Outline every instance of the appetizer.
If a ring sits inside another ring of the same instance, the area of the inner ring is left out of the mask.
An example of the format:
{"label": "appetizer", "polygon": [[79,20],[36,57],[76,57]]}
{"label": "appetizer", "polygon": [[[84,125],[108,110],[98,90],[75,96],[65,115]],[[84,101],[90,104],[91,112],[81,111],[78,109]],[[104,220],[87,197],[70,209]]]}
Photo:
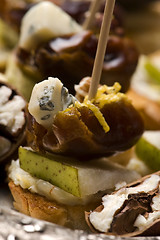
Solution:
{"label": "appetizer", "polygon": [[[0,4],[0,17],[10,25],[18,32],[20,32],[20,28],[22,19],[29,9],[33,7],[34,5],[38,3],[36,0],[26,1],[28,0],[18,0],[14,2],[10,0],[2,0]],[[61,8],[80,24],[84,24],[83,23],[86,18],[86,15],[89,9],[91,2],[90,0],[80,0],[76,1],[72,0],[67,0],[63,1],[59,0],[53,0],[49,1],[57,5]],[[122,28],[123,16],[122,18],[123,13],[122,9],[116,4],[114,12],[114,18],[113,18],[111,27],[111,31],[115,32],[118,34],[120,34],[124,32]],[[94,30],[96,30],[99,32],[100,27],[102,20],[104,8],[104,3],[102,3],[99,10],[96,15],[95,17],[95,21],[93,25]]]}
{"label": "appetizer", "polygon": [[131,81],[131,85],[130,89],[127,94],[128,96],[132,101],[135,107],[140,113],[142,117],[145,124],[145,128],[149,130],[160,130],[160,117],[159,113],[160,107],[160,66],[159,61],[160,63],[160,52],[158,51],[154,53],[147,56],[146,55],[142,55],[140,56],[138,65],[135,72],[132,77]]}
{"label": "appetizer", "polygon": [[[55,76],[61,79],[65,86],[69,89],[71,93],[74,93],[74,84],[78,84],[81,79],[86,76],[90,76],[92,71],[95,56],[97,47],[98,39],[91,31],[85,30],[61,9],[52,3],[46,1],[33,6],[25,15],[22,22],[19,44],[17,51],[17,57],[20,68],[27,72],[30,71],[34,75],[39,75],[39,81],[50,76]],[[130,78],[136,67],[139,54],[133,42],[125,37],[120,37],[116,35],[110,35],[103,66],[101,81],[102,84],[113,85],[115,81],[118,81],[122,87],[121,91],[125,93],[128,89],[130,84]],[[59,26],[57,24],[56,18],[62,19],[58,22]],[[43,10],[43,17],[41,17],[41,13]],[[36,15],[36,19],[33,17]]]}
{"label": "appetizer", "polygon": [[[0,80],[0,160],[1,170],[10,159],[14,157],[17,158],[17,151],[18,147],[24,143],[25,135],[25,128],[26,124],[25,109],[26,103],[22,96],[21,96],[9,85],[4,81]],[[2,76],[0,76],[1,80]]]}
{"label": "appetizer", "polygon": [[91,212],[86,214],[86,219],[89,225],[93,231],[101,232],[110,235],[119,235],[124,237],[139,236],[156,236],[160,234],[159,226],[160,222],[160,218],[159,197],[160,199],[159,191],[160,171],[147,176],[129,185],[127,185],[110,194],[107,195],[102,198],[102,204],[98,208]]}
{"label": "appetizer", "polygon": [[28,107],[27,139],[28,143],[27,147],[19,147],[19,160],[12,162],[9,168],[9,186],[13,195],[15,208],[21,212],[42,219],[75,229],[88,229],[84,219],[84,211],[90,210],[95,208],[104,194],[114,189],[116,184],[123,181],[130,182],[139,178],[140,176],[137,172],[129,170],[113,162],[109,161],[106,157],[128,149],[136,143],[143,133],[143,122],[140,116],[131,103],[123,93],[119,92],[120,86],[117,82],[113,87],[101,86],[98,90],[96,97],[90,102],[87,98],[81,103],[72,95],[68,91],[63,85],[59,79],[50,77],[49,79],[36,84],[32,92]]}
{"label": "appetizer", "polygon": [[[130,160],[130,155],[142,161],[147,171],[159,170],[160,162],[159,132],[144,131],[144,123],[146,128],[153,129],[152,125],[157,124],[154,130],[159,128],[159,120],[148,121],[155,116],[145,114],[148,110],[152,109],[154,101],[157,110],[155,91],[159,95],[159,67],[158,60],[149,57],[140,58],[140,63],[133,77],[131,88],[125,95],[130,86],[130,78],[137,65],[138,59],[138,52],[133,42],[123,36],[123,32],[118,14],[113,20],[103,65],[101,81],[96,94],[92,99],[87,95],[92,78],[82,78],[91,74],[98,42],[98,36],[90,30],[86,30],[67,13],[66,1],[62,4],[58,1],[43,1],[37,4],[28,4],[24,1],[18,1],[16,12],[12,11],[15,6],[6,1],[2,9],[2,13],[9,12],[8,21],[14,19],[19,32],[19,25],[22,19],[19,43],[14,54],[14,60],[23,74],[29,76],[30,81],[34,80],[28,89],[27,98],[30,94],[30,91],[35,82],[40,82],[35,84],[27,108],[24,113],[26,103],[11,87],[2,82],[0,87],[0,117],[1,144],[0,157],[4,163],[19,147],[17,160],[13,159],[7,170],[10,190],[14,200],[14,206],[18,211],[30,216],[74,229],[91,230],[95,232],[111,235],[131,236],[150,235],[159,235],[160,212],[159,203],[159,192],[160,172],[148,175],[141,179],[140,171],[131,170],[131,160],[126,165],[125,153]],[[135,96],[153,91],[147,86],[148,82],[152,85],[154,92],[148,106],[143,112],[139,106],[141,95],[138,99],[138,104],[134,107],[130,99],[137,100]],[[100,27],[103,16],[103,12],[96,20]],[[139,66],[145,69],[144,79],[139,72]],[[26,136],[26,145],[22,147],[22,141],[24,137],[24,129]],[[82,23],[85,15],[83,11],[78,21]],[[99,33],[95,24],[92,30]],[[140,84],[146,87],[145,91],[141,90]],[[81,2],[69,3],[76,6]],[[21,17],[15,18],[19,12]],[[76,95],[72,95],[75,87]],[[27,117],[27,126],[24,124]],[[122,161],[121,165],[116,162]],[[154,159],[154,164],[150,162]]]}
{"label": "appetizer", "polygon": [[137,143],[135,147],[135,150],[138,157],[140,159],[153,171],[158,171],[160,168],[160,144],[159,146],[160,138],[160,131],[156,131],[146,130],[140,139]]}

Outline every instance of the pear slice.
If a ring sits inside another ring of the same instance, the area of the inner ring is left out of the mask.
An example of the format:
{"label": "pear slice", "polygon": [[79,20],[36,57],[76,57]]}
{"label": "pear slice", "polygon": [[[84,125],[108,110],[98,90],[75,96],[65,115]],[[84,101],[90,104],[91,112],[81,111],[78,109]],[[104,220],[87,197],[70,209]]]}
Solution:
{"label": "pear slice", "polygon": [[20,167],[24,170],[29,173],[33,176],[49,182],[54,185],[70,193],[75,196],[79,197],[83,197],[89,195],[94,194],[100,191],[109,190],[114,189],[115,185],[120,182],[124,181],[128,183],[133,181],[139,178],[140,176],[137,172],[129,170],[114,163],[112,163],[105,158],[92,160],[87,163],[78,161],[73,158],[69,158],[61,156],[55,154],[44,156],[31,150],[26,148],[20,147],[19,150],[19,155]]}
{"label": "pear slice", "polygon": [[59,187],[68,192],[70,192],[74,195],[79,197],[81,195],[80,194],[77,177],[78,177],[77,170],[77,169],[62,162],[60,162],[60,160],[59,156],[54,155],[52,160],[49,155],[46,157],[41,155],[37,153],[21,147],[19,149],[19,153],[20,167],[24,170],[28,172],[32,175],[36,177],[47,181]]}
{"label": "pear slice", "polygon": [[145,162],[147,166],[148,166],[152,169],[158,171],[156,170],[160,170],[160,131],[145,131],[143,135],[138,142],[135,147],[135,150],[138,157]]}
{"label": "pear slice", "polygon": [[160,70],[155,66],[151,63],[152,62],[148,60],[148,62],[147,60],[144,66],[146,70],[150,76],[153,80],[154,81],[158,84],[160,84]]}

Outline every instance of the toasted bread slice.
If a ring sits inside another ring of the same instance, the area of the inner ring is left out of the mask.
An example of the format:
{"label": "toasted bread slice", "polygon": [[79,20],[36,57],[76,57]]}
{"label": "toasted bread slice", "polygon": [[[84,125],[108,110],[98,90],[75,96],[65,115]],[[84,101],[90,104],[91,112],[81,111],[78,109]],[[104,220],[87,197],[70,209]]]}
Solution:
{"label": "toasted bread slice", "polygon": [[20,212],[35,218],[47,221],[63,226],[73,229],[78,229],[87,230],[89,229],[85,221],[85,211],[89,211],[95,207],[97,207],[100,202],[96,202],[85,205],[83,205],[69,206],[60,204],[55,201],[48,200],[48,199],[44,197],[34,193],[31,193],[29,190],[23,189],[19,186],[16,186],[13,181],[9,181],[9,187],[11,191],[12,195],[14,199],[14,208]]}

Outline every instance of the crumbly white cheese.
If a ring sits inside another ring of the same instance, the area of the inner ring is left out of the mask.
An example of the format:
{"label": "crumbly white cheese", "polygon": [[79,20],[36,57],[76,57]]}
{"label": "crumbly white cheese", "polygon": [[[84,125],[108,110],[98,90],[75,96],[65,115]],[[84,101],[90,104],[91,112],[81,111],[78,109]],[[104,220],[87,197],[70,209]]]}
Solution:
{"label": "crumbly white cheese", "polygon": [[[158,210],[159,211],[154,211],[148,214],[148,216],[146,217],[140,214],[137,218],[134,224],[134,226],[138,228],[139,230],[143,230],[144,228],[145,226],[145,228],[151,225],[155,220],[160,219],[160,211]],[[159,203],[160,205],[160,202]]]}
{"label": "crumbly white cheese", "polygon": [[11,133],[15,133],[23,126],[25,122],[24,109],[26,104],[24,100],[21,96],[17,95],[15,95],[10,101],[9,98],[12,94],[12,90],[5,86],[2,86],[0,89],[0,124],[6,126]]}
{"label": "crumbly white cheese", "polygon": [[124,202],[128,197],[129,194],[134,194],[142,192],[148,192],[154,190],[158,185],[160,180],[160,176],[154,174],[150,176],[152,177],[147,178],[144,182],[137,186],[128,188],[122,188],[116,192],[117,193],[111,195],[107,195],[102,198],[104,207],[102,211],[101,212],[97,212],[93,211],[90,215],[90,221],[95,228],[96,229],[102,232],[107,232],[109,229],[113,219],[113,217],[116,211],[117,210],[122,206]]}
{"label": "crumbly white cheese", "polygon": [[9,178],[13,180],[16,185],[20,185],[23,189],[27,189],[33,193],[37,193],[51,200],[55,200],[60,203],[64,204],[69,205],[81,204],[82,205],[90,201],[95,197],[94,195],[90,196],[86,196],[82,198],[77,197],[53,185],[48,182],[41,179],[35,178],[37,177],[32,177],[29,173],[20,168],[19,164],[19,160],[16,161],[12,160],[11,164],[8,171],[9,171]]}
{"label": "crumbly white cheese", "polygon": [[53,119],[55,115],[56,114],[60,111],[65,110],[67,107],[75,102],[75,98],[70,94],[69,94],[67,89],[63,87],[63,85],[59,79],[50,77],[48,79],[36,84],[33,89],[29,103],[28,108],[28,109],[31,114],[36,120],[36,121],[47,129],[51,129],[52,127]]}
{"label": "crumbly white cheese", "polygon": [[69,205],[79,204],[83,204],[95,199],[103,193],[114,188],[116,184],[120,181],[124,181],[128,182],[133,181],[139,178],[139,175],[135,172],[127,170],[114,163],[107,162],[107,160],[103,161],[99,160],[92,163],[92,166],[89,166],[89,164],[85,163],[80,166],[75,164],[78,169],[78,176],[81,195],[81,198],[73,196],[72,194],[66,192],[44,180],[33,177],[28,173],[21,169],[19,165],[19,161],[12,161],[11,165],[9,169],[9,177],[13,180],[16,185],[20,185],[23,188],[47,197],[51,199],[56,200],[61,203]]}
{"label": "crumbly white cheese", "polygon": [[[144,216],[140,214],[139,215],[136,220],[134,224],[134,226],[138,228],[139,230],[143,230],[143,228],[148,226],[154,222],[155,220],[160,219],[160,195],[155,195],[157,196],[153,197],[151,207],[153,212],[150,212],[147,216],[147,217]],[[160,186],[159,187],[160,189]]]}
{"label": "crumbly white cheese", "polygon": [[144,228],[145,226],[145,228],[152,224],[155,220],[160,219],[160,211],[155,211],[153,212],[148,214],[148,217],[146,218],[142,215],[140,214],[137,218],[134,224],[134,226],[138,228],[139,230],[143,230]]}
{"label": "crumbly white cheese", "polygon": [[[148,57],[144,55],[141,55],[139,59],[138,65],[136,70],[132,77],[131,82],[131,87],[139,94],[148,98],[154,101],[160,102],[160,84],[158,84],[155,82],[153,80],[149,75],[144,67],[145,63],[148,61]],[[150,59],[151,63],[160,71],[160,63],[159,65],[160,59],[160,55],[155,58]]]}
{"label": "crumbly white cheese", "polygon": [[12,93],[12,90],[9,88],[5,86],[1,86],[0,89],[0,106],[1,106],[8,101],[8,100]]}
{"label": "crumbly white cheese", "polygon": [[83,169],[80,165],[78,172],[78,176],[79,180],[80,191],[82,195],[87,195],[95,193],[99,191],[103,191],[107,189],[112,190],[114,189],[117,183],[127,182],[128,183],[133,181],[139,178],[140,176],[137,172],[129,170],[128,170],[124,167],[123,167],[118,164],[111,162],[105,158],[100,158],[102,159],[98,159],[92,160],[92,166],[85,166],[84,162],[83,164]]}
{"label": "crumbly white cheese", "polygon": [[42,1],[31,8],[25,15],[22,20],[21,31],[19,43],[19,46],[27,50],[31,50],[37,47],[37,45],[43,42],[45,42],[51,39],[51,38],[58,37],[79,32],[82,30],[82,27],[75,21],[66,13],[59,7],[52,3],[48,1]]}

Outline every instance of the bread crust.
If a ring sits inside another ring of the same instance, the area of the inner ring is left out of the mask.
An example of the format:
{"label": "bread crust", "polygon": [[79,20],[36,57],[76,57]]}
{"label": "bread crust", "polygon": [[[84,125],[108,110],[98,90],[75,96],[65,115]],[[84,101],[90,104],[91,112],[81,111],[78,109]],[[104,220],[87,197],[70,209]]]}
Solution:
{"label": "bread crust", "polygon": [[28,190],[23,189],[19,186],[16,186],[13,181],[9,181],[9,187],[11,191],[12,195],[14,199],[14,203],[13,204],[16,210],[20,212],[35,218],[41,219],[61,225],[65,225],[67,221],[67,213],[66,209],[62,206],[58,205],[57,203],[52,201],[52,202],[37,194],[29,192]]}
{"label": "bread crust", "polygon": [[63,226],[73,229],[79,229],[87,231],[89,230],[89,228],[85,221],[85,211],[89,211],[94,209],[100,204],[100,200],[83,206],[84,205],[69,206],[60,204],[55,201],[48,200],[48,199],[35,193],[32,193],[28,190],[21,188],[21,186],[16,186],[13,181],[9,181],[9,187],[12,195],[14,199],[13,206],[14,204],[14,208],[20,212],[32,217],[50,222]]}

